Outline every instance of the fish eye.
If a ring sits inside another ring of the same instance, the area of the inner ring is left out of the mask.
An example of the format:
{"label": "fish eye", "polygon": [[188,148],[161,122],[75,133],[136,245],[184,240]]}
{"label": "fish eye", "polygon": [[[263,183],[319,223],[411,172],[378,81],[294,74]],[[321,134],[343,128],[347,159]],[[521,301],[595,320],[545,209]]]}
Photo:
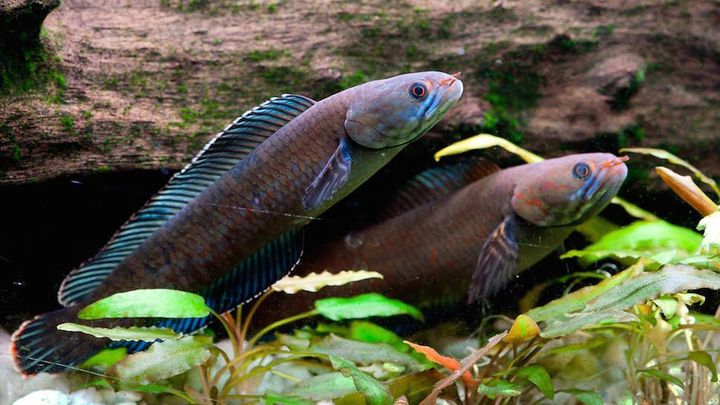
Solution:
{"label": "fish eye", "polygon": [[413,83],[410,88],[410,93],[413,98],[420,100],[424,99],[427,95],[428,91],[426,85],[422,83]]}
{"label": "fish eye", "polygon": [[572,170],[573,174],[576,178],[580,180],[584,180],[586,179],[591,175],[592,171],[589,165],[583,162],[578,162],[580,163],[575,164]]}

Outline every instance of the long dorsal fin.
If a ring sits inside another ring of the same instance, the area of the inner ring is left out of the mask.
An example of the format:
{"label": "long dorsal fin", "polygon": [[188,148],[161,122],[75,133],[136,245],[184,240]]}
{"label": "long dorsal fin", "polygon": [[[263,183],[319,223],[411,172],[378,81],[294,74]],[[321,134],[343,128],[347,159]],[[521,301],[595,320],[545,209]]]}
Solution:
{"label": "long dorsal fin", "polygon": [[398,191],[382,210],[381,217],[385,219],[411,210],[420,206],[437,200],[453,193],[473,182],[501,169],[494,163],[483,159],[473,159],[459,162],[454,164],[435,167],[423,171],[401,186]]}
{"label": "long dorsal fin", "polygon": [[234,166],[280,128],[314,104],[314,100],[298,95],[284,95],[269,100],[257,107],[246,112],[210,141],[193,159],[189,165],[173,176],[165,187],[154,196],[120,228],[98,254],[70,273],[63,282],[58,293],[59,302],[66,306],[73,304],[95,290],[123,259],[133,251],[152,234],[212,183]]}

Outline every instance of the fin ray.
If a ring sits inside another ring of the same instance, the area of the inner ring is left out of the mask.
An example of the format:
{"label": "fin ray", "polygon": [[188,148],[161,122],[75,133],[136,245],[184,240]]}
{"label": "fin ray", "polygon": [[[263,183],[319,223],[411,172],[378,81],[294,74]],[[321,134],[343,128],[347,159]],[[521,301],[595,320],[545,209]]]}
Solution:
{"label": "fin ray", "polygon": [[288,122],[314,104],[313,100],[297,95],[283,95],[282,97],[274,98],[245,113],[209,142],[205,146],[192,160],[190,164],[172,177],[168,184],[122,226],[98,254],[71,272],[64,280],[59,290],[58,299],[62,305],[67,306],[77,302],[89,294],[102,283],[103,278],[94,277],[88,280],[82,276],[87,272],[108,275],[125,257],[219,177],[233,167],[257,146]]}
{"label": "fin ray", "polygon": [[487,299],[502,289],[517,273],[518,244],[516,238],[516,222],[514,214],[508,214],[490,235],[484,244],[479,255],[475,270],[470,284],[467,303],[471,304],[482,298]]}

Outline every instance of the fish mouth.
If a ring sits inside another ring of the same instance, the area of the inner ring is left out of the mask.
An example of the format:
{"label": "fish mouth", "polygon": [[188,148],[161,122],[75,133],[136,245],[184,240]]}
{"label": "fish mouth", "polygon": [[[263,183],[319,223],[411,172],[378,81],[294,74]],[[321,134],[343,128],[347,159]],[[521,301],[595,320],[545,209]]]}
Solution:
{"label": "fish mouth", "polygon": [[[612,193],[613,196],[624,180],[627,174],[627,166],[623,163],[630,159],[627,155],[606,160],[599,166],[599,170],[592,181],[586,189],[584,196],[584,200],[588,201],[594,198],[602,199],[607,195]],[[598,190],[604,190],[598,195],[596,195]]]}

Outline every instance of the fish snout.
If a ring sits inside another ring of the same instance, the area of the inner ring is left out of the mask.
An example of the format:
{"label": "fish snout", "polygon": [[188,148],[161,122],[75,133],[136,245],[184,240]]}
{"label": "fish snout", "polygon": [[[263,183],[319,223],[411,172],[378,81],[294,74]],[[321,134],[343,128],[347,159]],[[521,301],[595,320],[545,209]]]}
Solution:
{"label": "fish snout", "polygon": [[441,87],[444,88],[444,93],[442,99],[442,104],[454,104],[461,96],[464,90],[462,81],[459,78],[461,72],[457,72],[438,81]]}

